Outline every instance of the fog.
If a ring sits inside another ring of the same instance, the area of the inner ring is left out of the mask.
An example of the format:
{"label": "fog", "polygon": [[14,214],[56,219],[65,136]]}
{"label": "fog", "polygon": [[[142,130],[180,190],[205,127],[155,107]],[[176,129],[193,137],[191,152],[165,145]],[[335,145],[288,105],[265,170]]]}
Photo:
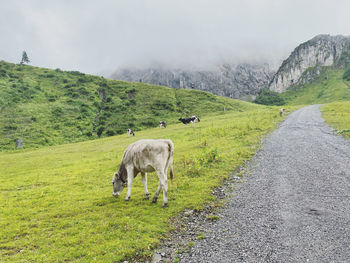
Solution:
{"label": "fog", "polygon": [[299,44],[319,34],[337,34],[350,35],[350,1],[340,0],[327,1],[323,0],[249,0],[245,1],[229,0],[107,0],[94,1],[80,0],[71,1],[15,0],[9,1],[1,0],[0,11],[0,60],[18,63],[21,58],[22,51],[26,50],[32,65],[67,70],[77,70],[88,73],[98,74],[110,72],[120,67],[135,67],[139,68],[156,65],[164,65],[170,67],[192,67],[205,68],[223,62],[236,63],[247,62],[254,63],[267,62],[277,66]]}

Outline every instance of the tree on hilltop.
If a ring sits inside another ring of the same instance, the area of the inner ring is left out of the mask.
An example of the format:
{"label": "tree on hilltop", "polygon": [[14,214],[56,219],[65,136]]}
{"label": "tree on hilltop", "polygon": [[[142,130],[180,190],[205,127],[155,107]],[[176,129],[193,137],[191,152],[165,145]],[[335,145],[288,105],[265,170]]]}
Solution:
{"label": "tree on hilltop", "polygon": [[23,51],[22,54],[22,59],[20,63],[20,64],[29,63],[30,61],[26,52],[27,51]]}

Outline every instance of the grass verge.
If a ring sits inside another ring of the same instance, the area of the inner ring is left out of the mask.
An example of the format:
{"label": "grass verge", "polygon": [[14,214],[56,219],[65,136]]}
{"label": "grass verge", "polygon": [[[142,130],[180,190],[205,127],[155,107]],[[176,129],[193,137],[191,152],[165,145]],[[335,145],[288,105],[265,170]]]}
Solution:
{"label": "grass verge", "polygon": [[322,116],[329,125],[335,129],[337,133],[341,134],[345,137],[349,139],[350,139],[350,101],[343,101],[339,102],[335,102],[323,105],[321,108],[322,114]]}

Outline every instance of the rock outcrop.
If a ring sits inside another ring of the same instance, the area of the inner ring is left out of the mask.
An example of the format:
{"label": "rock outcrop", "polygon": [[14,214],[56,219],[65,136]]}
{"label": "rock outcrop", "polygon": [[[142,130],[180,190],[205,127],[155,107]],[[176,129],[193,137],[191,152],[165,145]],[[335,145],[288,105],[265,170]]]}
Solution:
{"label": "rock outcrop", "polygon": [[319,35],[296,47],[289,57],[284,61],[273,78],[269,86],[269,89],[280,93],[286,91],[290,86],[307,81],[312,81],[321,71],[321,66],[330,66],[338,63],[341,59],[343,51],[349,47],[350,38],[339,35],[335,36],[325,35]]}
{"label": "rock outcrop", "polygon": [[250,64],[240,64],[236,65],[228,64],[223,64],[212,70],[195,70],[171,69],[163,67],[142,69],[121,69],[112,74],[111,78],[119,80],[138,82],[143,82],[157,85],[161,85],[176,88],[197,89],[211,92],[217,95],[240,99],[248,99],[248,97],[254,97],[262,88],[267,88],[273,76],[274,72],[267,63],[254,65]]}

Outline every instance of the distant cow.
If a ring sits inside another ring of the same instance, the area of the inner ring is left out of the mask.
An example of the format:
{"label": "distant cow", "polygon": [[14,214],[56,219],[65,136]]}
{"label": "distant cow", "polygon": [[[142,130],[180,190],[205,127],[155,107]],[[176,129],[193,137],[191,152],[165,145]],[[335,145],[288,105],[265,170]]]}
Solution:
{"label": "distant cow", "polygon": [[135,136],[135,134],[133,130],[129,128],[128,130],[127,128],[127,135],[129,136],[131,135]]}
{"label": "distant cow", "polygon": [[280,111],[280,117],[281,115],[282,117],[285,112],[286,111],[285,108],[281,108]]}
{"label": "distant cow", "polygon": [[129,202],[131,195],[131,190],[132,182],[139,172],[141,172],[142,178],[142,182],[144,186],[145,199],[149,199],[149,193],[147,187],[147,172],[151,172],[156,171],[159,179],[159,184],[152,200],[153,203],[156,203],[161,189],[163,190],[163,207],[168,206],[167,188],[168,190],[167,170],[170,165],[170,179],[173,180],[173,161],[174,145],[172,141],[167,139],[160,139],[156,140],[150,139],[145,140],[140,140],[129,145],[125,152],[118,172],[114,173],[112,181],[113,187],[113,196],[118,197],[123,189],[127,184],[128,188],[125,200]]}
{"label": "distant cow", "polygon": [[182,122],[183,124],[188,125],[186,124],[191,123],[191,128],[193,125],[193,123],[198,122],[200,122],[200,120],[197,116],[193,116],[189,118],[179,118],[178,120]]}
{"label": "distant cow", "polygon": [[160,121],[159,124],[160,129],[162,127],[166,128],[166,122],[164,121]]}

